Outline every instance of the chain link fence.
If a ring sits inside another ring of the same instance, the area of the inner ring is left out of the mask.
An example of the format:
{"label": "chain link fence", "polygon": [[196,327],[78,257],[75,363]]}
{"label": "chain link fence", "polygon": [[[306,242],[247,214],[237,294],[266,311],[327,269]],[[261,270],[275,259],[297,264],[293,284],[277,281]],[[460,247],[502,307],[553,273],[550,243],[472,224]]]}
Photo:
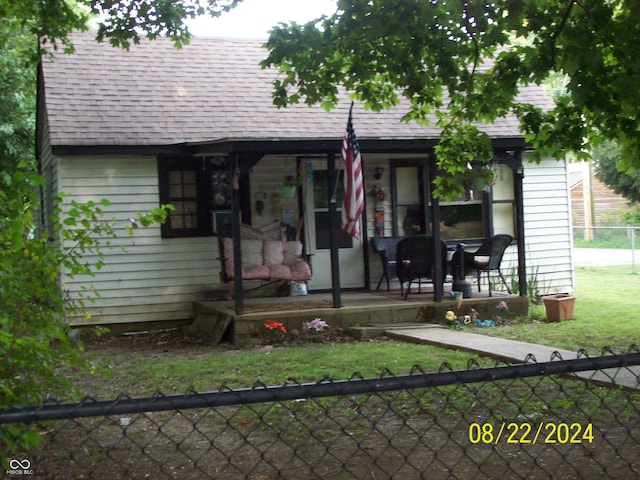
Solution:
{"label": "chain link fence", "polygon": [[640,237],[640,227],[624,226],[625,227],[605,226],[591,227],[573,226],[574,245],[579,248],[599,248],[597,255],[590,254],[587,249],[577,261],[583,260],[589,265],[631,265],[631,273],[637,273],[637,266],[640,259],[639,243]]}
{"label": "chain link fence", "polygon": [[640,227],[634,226],[583,226],[573,225],[573,232],[574,238],[603,245],[605,247],[634,249],[638,247],[638,243],[640,240]]}
{"label": "chain link fence", "polygon": [[[470,362],[466,370],[453,371],[446,363],[434,374],[415,369],[402,377],[387,371],[378,378],[363,379],[357,374],[344,381],[321,380],[311,385],[294,382],[272,388],[258,383],[250,389],[235,390],[225,387],[212,392],[141,398],[120,397],[110,401],[85,400],[74,404],[48,403],[42,406],[0,412],[0,427],[34,427],[43,437],[38,449],[13,455],[6,477],[65,479],[366,479],[463,479],[640,478],[640,350],[634,345],[624,355],[606,351],[596,358],[579,351],[578,359],[564,360],[556,356],[548,362],[537,362],[531,356],[515,366],[499,362],[489,369]],[[619,383],[629,384],[630,375],[637,388],[622,388]]]}

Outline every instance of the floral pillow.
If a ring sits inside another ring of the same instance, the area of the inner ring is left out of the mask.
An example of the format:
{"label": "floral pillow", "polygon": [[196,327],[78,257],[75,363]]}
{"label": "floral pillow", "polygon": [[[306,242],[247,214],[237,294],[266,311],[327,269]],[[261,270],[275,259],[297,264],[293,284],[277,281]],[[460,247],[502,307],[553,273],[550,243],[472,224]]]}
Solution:
{"label": "floral pillow", "polygon": [[241,239],[241,253],[242,263],[248,265],[263,265],[263,242],[260,240],[253,240]]}
{"label": "floral pillow", "polygon": [[302,246],[301,242],[297,241],[288,241],[284,243],[284,259],[283,264],[289,265],[297,262],[301,259],[302,253]]}
{"label": "floral pillow", "polygon": [[[263,265],[262,246],[262,241],[258,240],[241,240],[241,256],[243,265]],[[225,262],[225,269],[228,271],[233,271],[233,240],[227,237],[223,239],[223,243]]]}
{"label": "floral pillow", "polygon": [[284,253],[283,242],[278,240],[273,241],[265,241],[263,249],[264,259],[264,265],[270,266],[275,265],[282,265],[284,262]]}

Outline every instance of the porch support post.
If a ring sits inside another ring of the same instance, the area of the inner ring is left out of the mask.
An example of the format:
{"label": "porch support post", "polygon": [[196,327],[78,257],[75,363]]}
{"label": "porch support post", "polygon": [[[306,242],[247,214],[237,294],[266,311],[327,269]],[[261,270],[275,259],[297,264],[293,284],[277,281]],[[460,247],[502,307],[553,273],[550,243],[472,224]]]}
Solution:
{"label": "porch support post", "polygon": [[517,241],[517,247],[519,290],[520,297],[528,297],[527,286],[525,243],[524,210],[523,179],[524,177],[524,168],[522,162],[523,159],[522,150],[516,150],[514,153],[516,161],[512,167],[513,171],[514,184],[515,214],[515,230]]}
{"label": "porch support post", "polygon": [[233,249],[234,271],[234,288],[235,312],[238,316],[243,314],[243,305],[244,301],[243,297],[242,276],[241,251],[240,209],[239,198],[239,185],[240,169],[238,163],[238,154],[234,152],[230,167],[232,179],[231,205],[232,209],[232,231]]}
{"label": "porch support post", "polygon": [[[426,161],[423,168],[424,197],[425,207],[425,213],[430,202],[432,210],[425,220],[425,229],[427,233],[431,233],[434,243],[434,263],[435,267],[434,272],[434,302],[441,302],[444,294],[443,284],[446,277],[446,264],[442,265],[440,261],[442,257],[441,238],[441,232],[440,227],[441,221],[439,199],[432,196],[433,187],[432,182],[435,173],[432,168],[428,168]],[[435,154],[432,150],[428,156],[430,164],[435,166]],[[428,222],[430,216],[431,221],[431,228],[429,228]]]}
{"label": "porch support post", "polygon": [[441,302],[443,297],[443,285],[446,274],[446,265],[441,264],[442,253],[440,223],[440,213],[439,198],[431,198],[432,208],[432,219],[433,223],[432,228],[432,235],[434,243],[434,281],[434,302]]}
{"label": "porch support post", "polygon": [[328,197],[329,201],[330,243],[330,252],[331,272],[332,286],[333,308],[342,308],[341,299],[338,242],[338,225],[336,195],[337,180],[335,164],[335,153],[329,153],[327,159],[328,185],[329,193]]}

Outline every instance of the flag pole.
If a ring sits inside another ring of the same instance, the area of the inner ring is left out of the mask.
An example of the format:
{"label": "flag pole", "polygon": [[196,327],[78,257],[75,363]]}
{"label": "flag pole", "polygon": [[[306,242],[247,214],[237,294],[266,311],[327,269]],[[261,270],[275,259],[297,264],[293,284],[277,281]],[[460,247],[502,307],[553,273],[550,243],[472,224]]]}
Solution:
{"label": "flag pole", "polygon": [[362,160],[358,141],[353,127],[352,116],[352,112],[354,103],[352,102],[350,108],[346,131],[341,152],[344,165],[344,189],[342,199],[343,204],[342,213],[342,227],[348,234],[360,241],[361,236],[360,225],[360,218],[364,210],[364,187],[362,167]]}
{"label": "flag pole", "polygon": [[336,178],[334,184],[332,193],[330,197],[331,201],[336,202],[337,200],[337,188],[340,181],[340,176],[342,169],[336,169]]}

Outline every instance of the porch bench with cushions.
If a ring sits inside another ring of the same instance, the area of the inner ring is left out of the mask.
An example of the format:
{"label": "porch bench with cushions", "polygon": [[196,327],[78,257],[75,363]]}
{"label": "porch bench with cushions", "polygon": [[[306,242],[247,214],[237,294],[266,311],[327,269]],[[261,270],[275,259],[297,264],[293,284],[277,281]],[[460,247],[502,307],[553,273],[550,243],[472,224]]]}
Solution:
{"label": "porch bench with cushions", "polygon": [[[312,279],[310,266],[302,257],[302,245],[301,241],[246,239],[242,238],[241,243],[242,280],[268,280],[272,281],[281,280],[304,282]],[[234,276],[233,247],[233,240],[226,236],[223,240],[223,258],[224,272],[227,280],[232,280]]]}

